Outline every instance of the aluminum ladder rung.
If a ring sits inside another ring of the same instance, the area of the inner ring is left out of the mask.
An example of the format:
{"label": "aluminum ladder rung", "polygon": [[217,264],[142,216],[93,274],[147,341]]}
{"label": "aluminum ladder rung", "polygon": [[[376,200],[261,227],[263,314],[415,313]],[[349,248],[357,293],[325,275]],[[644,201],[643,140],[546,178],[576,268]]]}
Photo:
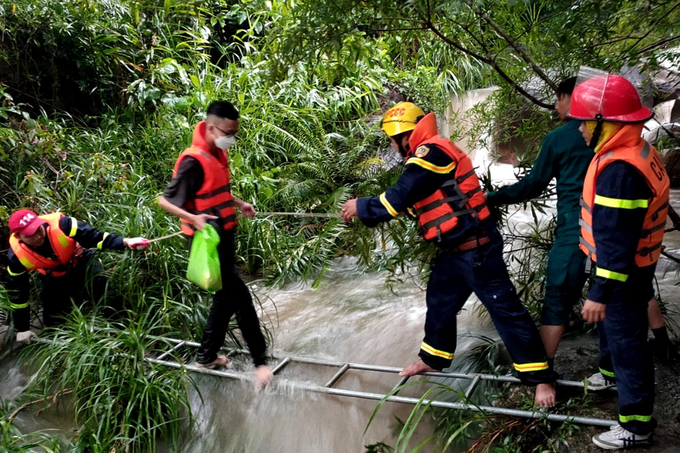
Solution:
{"label": "aluminum ladder rung", "polygon": [[411,376],[402,376],[396,385],[392,388],[393,395],[397,395],[400,391],[402,389],[396,390],[400,387],[406,383],[410,377]]}
{"label": "aluminum ladder rung", "polygon": [[468,387],[465,392],[465,400],[468,401],[476,388],[481,379],[481,375],[476,375],[473,379],[471,383]]}
{"label": "aluminum ladder rung", "polygon": [[[441,408],[463,410],[493,414],[536,419],[545,419],[556,422],[566,421],[578,424],[605,427],[616,425],[619,421],[567,415],[490,406],[480,406],[461,401],[424,400],[417,398],[342,389],[330,387],[349,369],[390,373],[399,373],[401,368],[361,364],[336,362],[318,359],[293,356],[287,356],[273,369],[277,372],[291,362],[337,367],[341,367],[325,387],[315,384],[287,380],[287,385],[297,389],[332,395],[416,405],[418,404]],[[461,379],[467,379],[472,381],[465,392],[465,399],[470,397],[481,381],[489,381],[513,383],[520,383],[519,379],[509,376],[500,376],[477,373],[466,374],[458,373],[431,372],[421,374],[426,376]],[[184,369],[199,373],[243,381],[251,380],[250,374],[201,368],[193,365],[146,357],[145,360],[151,363],[178,369]],[[175,344],[175,347],[165,353],[161,357],[166,356],[182,346],[199,347],[200,343],[169,338],[149,336],[150,338]],[[558,385],[583,388],[586,384],[580,381],[571,381],[557,380]],[[51,345],[55,340],[36,338],[36,342]],[[397,387],[406,382],[406,377],[402,377]],[[247,353],[242,350],[233,350],[237,353]],[[120,334],[119,330],[111,333]]]}
{"label": "aluminum ladder rung", "polygon": [[[436,400],[422,400],[414,397],[388,396],[382,394],[334,388],[322,387],[318,385],[301,382],[288,381],[289,385],[297,389],[318,393],[379,401],[384,401],[414,405],[419,404],[448,409],[467,410],[477,412],[535,419],[545,419],[556,422],[562,422],[567,421],[572,423],[595,426],[610,427],[618,423],[617,421],[585,417],[546,413],[541,411],[530,411],[490,406],[479,406],[462,402],[456,402]],[[211,370],[190,365],[147,358],[149,362],[180,369],[186,369],[199,373],[245,381],[250,379],[247,375],[230,371]]]}
{"label": "aluminum ladder rung", "polygon": [[[480,380],[497,382],[522,383],[519,379],[513,376],[499,376],[490,374],[476,373],[436,372],[426,372],[419,375],[420,376],[474,380],[475,376],[479,376]],[[327,366],[342,367],[345,363],[341,362],[289,355],[291,361],[298,363]],[[390,367],[376,365],[353,363],[348,363],[353,370],[373,371],[391,373],[398,373],[402,371],[402,368]],[[187,346],[198,348],[200,343],[159,336],[148,336],[151,338],[176,344],[182,342]],[[558,380],[556,382],[557,386],[584,388],[585,386],[584,381]],[[248,354],[248,351],[243,349],[233,349],[232,352],[240,354]]]}
{"label": "aluminum ladder rung", "polygon": [[331,387],[343,376],[346,371],[350,369],[350,365],[346,363],[340,368],[340,369],[325,385],[326,389]]}
{"label": "aluminum ladder rung", "polygon": [[185,341],[181,341],[183,342],[178,343],[173,347],[169,350],[160,355],[157,359],[159,360],[163,360],[164,359],[171,354],[185,345]]}
{"label": "aluminum ladder rung", "polygon": [[277,364],[275,368],[274,367],[271,373],[275,375],[284,368],[291,362],[291,358],[289,357],[285,357],[279,364]]}

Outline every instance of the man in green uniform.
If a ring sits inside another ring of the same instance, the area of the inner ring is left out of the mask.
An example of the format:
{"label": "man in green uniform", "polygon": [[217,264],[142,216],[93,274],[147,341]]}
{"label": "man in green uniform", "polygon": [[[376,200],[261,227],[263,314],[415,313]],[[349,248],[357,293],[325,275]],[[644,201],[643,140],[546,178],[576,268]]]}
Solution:
{"label": "man in green uniform", "polygon": [[549,255],[540,333],[545,347],[549,363],[552,367],[557,348],[567,325],[570,311],[575,303],[579,301],[586,278],[585,269],[585,258],[579,248],[580,229],[579,224],[579,203],[588,166],[594,155],[592,149],[588,147],[579,130],[580,122],[567,119],[566,115],[570,108],[571,96],[577,79],[573,77],[562,82],[558,87],[558,99],[554,107],[562,121],[567,121],[564,125],[549,133],[544,140],[539,154],[529,174],[515,184],[503,187],[496,191],[488,194],[488,204],[497,205],[520,203],[539,196],[554,177],[557,182],[557,223],[554,243]]}
{"label": "man in green uniform", "polygon": [[[548,134],[544,140],[539,154],[529,174],[516,183],[488,194],[487,202],[491,205],[500,205],[522,203],[538,196],[546,189],[551,180],[555,177],[557,184],[557,223],[554,243],[549,255],[540,333],[545,347],[549,364],[552,369],[557,349],[566,327],[571,309],[579,301],[587,276],[585,269],[586,260],[579,248],[580,228],[579,224],[580,212],[579,202],[587,169],[594,155],[593,150],[588,147],[579,130],[580,121],[570,120],[567,115],[571,105],[571,97],[576,81],[576,76],[563,81],[558,87],[558,99],[554,107],[560,118],[565,124]],[[649,323],[655,338],[660,357],[669,358],[672,352],[672,346],[667,334],[663,316],[656,299],[651,298],[648,310]],[[596,373],[588,379],[593,388],[613,385],[613,380],[600,373]]]}

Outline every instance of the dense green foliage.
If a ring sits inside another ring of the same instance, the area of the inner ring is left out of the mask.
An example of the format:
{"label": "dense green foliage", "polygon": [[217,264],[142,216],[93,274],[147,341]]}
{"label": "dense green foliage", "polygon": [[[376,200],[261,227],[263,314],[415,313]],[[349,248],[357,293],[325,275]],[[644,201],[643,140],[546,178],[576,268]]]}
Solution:
{"label": "dense green foliage", "polygon": [[[676,59],[678,54],[664,51],[678,39],[679,4],[654,1],[426,1],[326,2],[193,0],[154,2],[143,0],[20,0],[0,2],[0,137],[0,221],[4,224],[14,209],[27,206],[41,212],[60,210],[103,230],[134,236],[158,237],[179,230],[178,222],[157,208],[156,200],[169,180],[176,157],[191,140],[192,129],[211,100],[231,99],[242,113],[240,137],[230,154],[234,193],[263,211],[335,213],[347,198],[380,193],[398,177],[399,168],[388,162],[389,148],[377,125],[381,110],[398,100],[414,100],[426,109],[443,112],[452,94],[497,84],[501,87],[489,101],[475,108],[469,142],[484,150],[487,135],[499,143],[521,143],[520,155],[529,163],[537,151],[541,137],[556,124],[544,107],[552,103],[554,84],[583,64],[610,69],[635,64],[652,69]],[[159,369],[142,360],[153,348],[147,336],[163,334],[198,340],[207,311],[208,297],[184,279],[187,255],[183,240],[174,237],[141,253],[101,254],[111,282],[108,297],[119,297],[128,311],[116,324],[105,324],[98,316],[77,314],[56,334],[52,348],[39,347],[45,364],[24,399],[70,389],[79,430],[72,443],[89,451],[149,451],[160,437],[177,443],[184,422],[191,419],[185,392],[191,382],[184,372]],[[357,255],[365,268],[388,269],[394,278],[420,278],[426,275],[433,247],[419,240],[414,224],[400,218],[373,231],[331,219],[261,217],[241,220],[238,236],[239,265],[246,272],[279,284],[300,278],[320,282],[332,259],[343,253]],[[532,233],[529,243],[542,245],[517,259],[519,283],[535,314],[542,289],[540,270],[550,238],[548,226]],[[1,424],[7,445],[31,445],[35,440],[19,436],[10,424]],[[6,249],[7,230],[0,228],[0,249]],[[6,304],[6,294],[0,291],[0,304]]]}

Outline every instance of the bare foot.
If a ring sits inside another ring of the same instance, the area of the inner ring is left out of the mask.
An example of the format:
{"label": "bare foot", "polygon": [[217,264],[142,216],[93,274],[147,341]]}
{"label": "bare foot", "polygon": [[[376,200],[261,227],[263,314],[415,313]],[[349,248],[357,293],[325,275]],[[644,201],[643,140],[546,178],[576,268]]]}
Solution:
{"label": "bare foot", "polygon": [[422,359],[418,359],[418,360],[407,366],[398,374],[401,376],[414,376],[426,372],[438,372],[442,370],[437,370],[429,366],[422,361]]}
{"label": "bare foot", "polygon": [[556,402],[556,391],[554,383],[543,383],[537,385],[535,395],[535,404],[546,408],[553,407]]}
{"label": "bare foot", "polygon": [[213,361],[205,364],[197,362],[196,366],[200,368],[204,368],[209,369],[216,370],[223,367],[227,367],[231,361],[224,355],[217,355],[216,359]]}
{"label": "bare foot", "polygon": [[273,380],[274,376],[269,367],[265,365],[261,365],[256,368],[255,372],[256,376],[256,379],[259,385],[263,388],[267,387]]}

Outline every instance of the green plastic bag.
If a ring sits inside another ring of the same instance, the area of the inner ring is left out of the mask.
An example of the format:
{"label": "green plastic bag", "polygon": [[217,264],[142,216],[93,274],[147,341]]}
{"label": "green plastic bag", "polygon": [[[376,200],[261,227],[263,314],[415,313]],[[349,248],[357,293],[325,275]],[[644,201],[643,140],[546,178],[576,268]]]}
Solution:
{"label": "green plastic bag", "polygon": [[218,245],[220,241],[220,237],[215,228],[206,223],[202,231],[195,231],[192,243],[187,271],[187,279],[192,282],[198,285],[202,288],[214,293],[222,288],[222,284],[220,262],[218,252]]}

